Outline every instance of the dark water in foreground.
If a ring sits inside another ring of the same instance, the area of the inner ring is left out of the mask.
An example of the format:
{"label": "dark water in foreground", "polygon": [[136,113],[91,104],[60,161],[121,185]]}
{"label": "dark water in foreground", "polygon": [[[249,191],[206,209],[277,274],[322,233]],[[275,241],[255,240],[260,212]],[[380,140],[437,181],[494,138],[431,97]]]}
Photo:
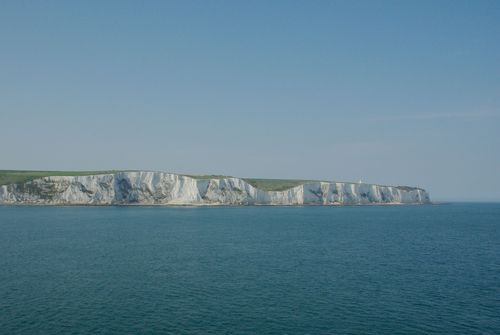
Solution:
{"label": "dark water in foreground", "polygon": [[500,204],[451,204],[434,206],[356,207],[290,207],[188,208],[89,207],[0,207],[0,330],[1,334],[32,333],[55,334],[90,333],[257,334],[428,334],[500,334]]}

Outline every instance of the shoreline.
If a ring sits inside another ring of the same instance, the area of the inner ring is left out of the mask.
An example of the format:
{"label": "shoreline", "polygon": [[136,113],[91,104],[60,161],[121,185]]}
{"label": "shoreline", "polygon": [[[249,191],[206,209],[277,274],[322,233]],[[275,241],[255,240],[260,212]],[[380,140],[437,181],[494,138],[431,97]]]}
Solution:
{"label": "shoreline", "polygon": [[443,205],[452,203],[450,202],[439,202],[437,203],[380,203],[358,204],[294,204],[290,205],[278,204],[247,204],[249,205],[241,204],[60,204],[38,203],[0,203],[0,207],[150,207],[157,208],[161,207],[168,208],[217,208],[226,207],[230,208],[237,207],[367,207],[376,206],[374,207],[383,206],[412,206]]}

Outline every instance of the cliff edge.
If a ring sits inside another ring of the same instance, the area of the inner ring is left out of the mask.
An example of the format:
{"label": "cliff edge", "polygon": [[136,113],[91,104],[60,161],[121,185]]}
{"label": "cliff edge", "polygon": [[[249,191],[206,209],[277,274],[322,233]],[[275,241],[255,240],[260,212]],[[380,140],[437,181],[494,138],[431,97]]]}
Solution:
{"label": "cliff edge", "polygon": [[404,186],[386,186],[362,183],[308,181],[285,190],[273,191],[256,188],[243,179],[230,177],[199,178],[164,172],[135,171],[76,176],[47,176],[28,181],[0,186],[0,204],[84,205],[251,205],[355,205],[378,204],[425,204],[431,202],[428,193],[423,189]]}

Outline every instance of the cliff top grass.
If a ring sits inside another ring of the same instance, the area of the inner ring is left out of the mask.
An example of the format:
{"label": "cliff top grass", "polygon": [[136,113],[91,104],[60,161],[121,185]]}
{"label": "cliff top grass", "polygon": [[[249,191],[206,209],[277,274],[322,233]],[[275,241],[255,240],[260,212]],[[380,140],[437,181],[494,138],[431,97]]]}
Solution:
{"label": "cliff top grass", "polygon": [[[0,185],[16,184],[20,184],[39,178],[50,176],[81,176],[105,174],[110,174],[123,171],[134,171],[132,170],[113,170],[91,171],[41,171],[19,170],[0,170]],[[283,191],[310,182],[318,182],[319,180],[280,179],[247,178],[240,178],[254,187],[266,191]],[[182,174],[182,175],[196,179],[214,179],[229,178],[232,176],[218,175],[190,175]],[[402,186],[395,186],[398,188],[407,191],[417,189],[416,187]]]}
{"label": "cliff top grass", "polygon": [[[247,178],[240,178],[254,187],[266,191],[281,191],[285,190],[304,184],[308,182],[313,182],[313,180],[306,180],[284,179],[269,179]],[[232,178],[232,176],[218,175],[184,175],[196,179],[211,179]]]}
{"label": "cliff top grass", "polygon": [[312,180],[300,180],[278,179],[265,179],[245,178],[241,178],[245,181],[254,187],[266,191],[282,191],[310,182],[315,182]]}
{"label": "cliff top grass", "polygon": [[18,170],[0,170],[0,185],[17,184],[23,183],[39,178],[50,176],[80,176],[93,175],[114,173],[118,171],[114,170],[104,171],[40,171]]}
{"label": "cliff top grass", "polygon": [[[120,171],[116,170],[92,171],[40,171],[18,170],[0,170],[0,185],[15,184],[20,184],[39,178],[50,176],[80,176],[115,173]],[[292,188],[303,184],[307,182],[311,182],[311,180],[300,180],[278,179],[267,179],[245,178],[240,178],[242,179],[250,184],[254,187],[267,191],[280,191]],[[218,175],[184,175],[196,179],[215,179],[228,178],[232,176]]]}
{"label": "cliff top grass", "polygon": [[222,175],[196,175],[184,174],[180,174],[183,176],[189,177],[195,179],[203,180],[210,179],[216,179],[229,178],[233,178],[232,176]]}

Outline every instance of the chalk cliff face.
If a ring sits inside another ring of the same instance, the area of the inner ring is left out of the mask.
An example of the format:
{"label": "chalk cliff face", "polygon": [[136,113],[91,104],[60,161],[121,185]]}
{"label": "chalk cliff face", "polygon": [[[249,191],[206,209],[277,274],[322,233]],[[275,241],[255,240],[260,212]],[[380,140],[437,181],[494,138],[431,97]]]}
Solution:
{"label": "chalk cliff face", "polygon": [[144,205],[332,205],[355,204],[422,204],[430,202],[429,196],[425,190],[417,188],[384,186],[360,183],[311,182],[282,191],[266,191],[257,189],[240,178],[198,179],[170,173],[156,172],[119,172],[112,174],[81,176],[59,176],[45,177],[24,183],[0,186],[0,204],[101,205],[129,205],[133,204]]}

